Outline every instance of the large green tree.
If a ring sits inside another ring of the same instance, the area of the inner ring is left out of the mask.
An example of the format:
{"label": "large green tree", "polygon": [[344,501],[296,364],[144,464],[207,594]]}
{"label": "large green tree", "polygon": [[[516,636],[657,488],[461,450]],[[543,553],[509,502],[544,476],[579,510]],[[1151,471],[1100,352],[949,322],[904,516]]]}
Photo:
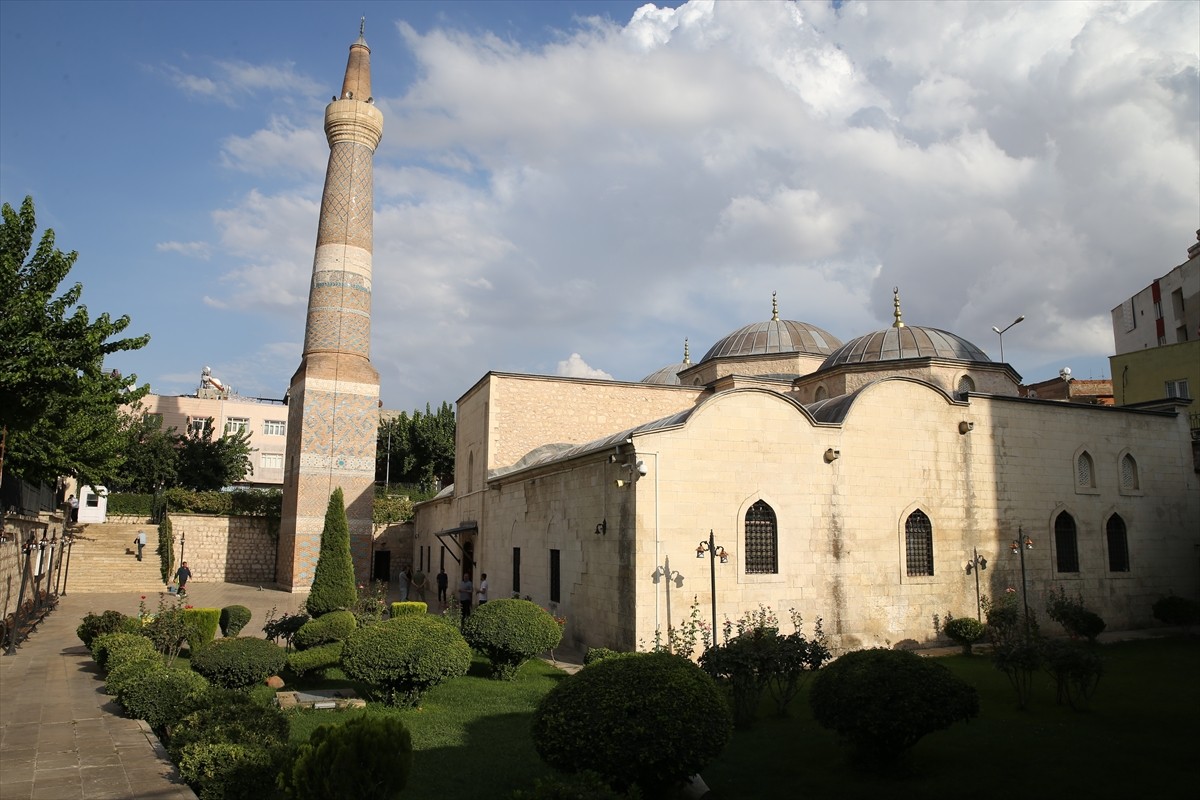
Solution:
{"label": "large green tree", "polygon": [[243,430],[226,434],[214,439],[213,419],[209,418],[202,430],[190,429],[184,437],[177,438],[177,483],[185,488],[201,491],[219,490],[240,481],[253,472],[251,457],[250,434]]}
{"label": "large green tree", "polygon": [[79,255],[75,252],[64,253],[55,247],[54,231],[46,228],[35,251],[33,245],[36,222],[32,197],[26,197],[19,211],[4,202],[0,227],[0,430],[4,435],[4,447],[0,454],[0,476],[5,466],[28,481],[49,483],[63,475],[73,475],[85,483],[100,484],[111,478],[121,461],[118,407],[141,399],[149,390],[149,386],[136,387],[136,376],[123,377],[115,371],[104,371],[104,358],[112,353],[141,349],[149,342],[149,335],[115,339],[131,324],[128,315],[113,319],[105,312],[93,320],[81,302],[82,284],[76,283],[59,294],[59,288]]}
{"label": "large green tree", "polygon": [[180,438],[173,427],[164,430],[162,416],[158,414],[146,414],[140,406],[123,413],[121,429],[125,457],[114,479],[109,482],[108,487],[116,491],[151,493],[159,489],[179,486],[178,471]]}
{"label": "large green tree", "polygon": [[455,451],[455,419],[453,410],[449,403],[443,402],[435,413],[428,403],[424,412],[414,411],[411,417],[405,412],[381,421],[378,435],[376,480],[431,487],[436,481],[443,485],[453,482]]}

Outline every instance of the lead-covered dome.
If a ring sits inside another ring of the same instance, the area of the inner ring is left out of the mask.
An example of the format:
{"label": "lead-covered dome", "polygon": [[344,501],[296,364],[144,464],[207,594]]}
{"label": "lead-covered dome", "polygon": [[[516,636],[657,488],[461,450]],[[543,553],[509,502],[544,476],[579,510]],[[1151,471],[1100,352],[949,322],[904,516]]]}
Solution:
{"label": "lead-covered dome", "polygon": [[704,362],[716,358],[737,357],[777,353],[802,353],[814,355],[828,355],[841,345],[841,341],[828,332],[816,326],[803,322],[779,319],[777,302],[773,293],[772,318],[768,321],[747,325],[729,334],[714,344],[700,361]]}
{"label": "lead-covered dome", "polygon": [[663,385],[681,385],[678,373],[691,367],[688,339],[685,338],[683,361],[675,364],[664,366],[642,379],[640,383]]}
{"label": "lead-covered dome", "polygon": [[907,359],[926,358],[936,358],[978,362],[991,362],[990,358],[977,346],[957,335],[940,329],[918,326],[908,326],[903,324],[898,292],[894,289],[894,322],[891,327],[855,338],[832,352],[822,365],[821,370],[845,364],[858,364]]}

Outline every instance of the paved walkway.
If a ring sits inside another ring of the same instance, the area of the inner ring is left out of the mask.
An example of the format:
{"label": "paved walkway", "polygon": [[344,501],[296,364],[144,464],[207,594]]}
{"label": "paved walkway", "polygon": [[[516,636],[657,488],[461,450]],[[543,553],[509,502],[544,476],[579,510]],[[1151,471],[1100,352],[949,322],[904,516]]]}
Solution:
{"label": "paved walkway", "polygon": [[[112,609],[136,616],[141,598],[136,592],[68,594],[12,656],[0,656],[0,799],[9,800],[195,800],[195,794],[181,779],[156,737],[143,722],[124,717],[121,708],[104,693],[104,679],[74,631],[85,614]],[[250,585],[191,583],[186,602],[199,607],[222,607],[238,603],[251,609],[253,615],[244,635],[262,635],[261,625],[268,617],[303,610],[304,596]],[[569,672],[578,669],[578,657],[558,650],[556,664]],[[158,608],[158,594],[144,598],[148,611]]]}

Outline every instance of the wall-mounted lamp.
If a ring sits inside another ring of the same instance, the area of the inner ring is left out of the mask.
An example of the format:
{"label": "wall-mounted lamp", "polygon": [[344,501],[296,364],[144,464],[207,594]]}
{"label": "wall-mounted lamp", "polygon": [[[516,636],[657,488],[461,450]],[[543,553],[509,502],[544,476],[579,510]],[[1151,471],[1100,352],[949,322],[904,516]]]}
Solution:
{"label": "wall-mounted lamp", "polygon": [[832,448],[828,448],[824,454],[824,461],[827,463],[831,463],[840,457],[840,450],[836,450]]}
{"label": "wall-mounted lamp", "polygon": [[974,427],[974,423],[969,421],[959,421],[958,428],[959,433],[964,435],[971,431]]}
{"label": "wall-mounted lamp", "polygon": [[623,488],[632,482],[621,479],[617,479],[613,482],[616,488]]}
{"label": "wall-mounted lamp", "polygon": [[607,524],[606,519],[601,522],[597,524],[594,531],[595,535],[606,535],[607,529]]}

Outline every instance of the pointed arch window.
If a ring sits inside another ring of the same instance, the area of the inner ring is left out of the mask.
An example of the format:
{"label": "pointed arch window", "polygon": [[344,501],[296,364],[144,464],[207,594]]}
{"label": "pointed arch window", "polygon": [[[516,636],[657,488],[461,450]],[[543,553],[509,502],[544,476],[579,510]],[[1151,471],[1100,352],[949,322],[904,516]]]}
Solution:
{"label": "pointed arch window", "polygon": [[777,520],[775,512],[766,502],[759,500],[752,505],[745,515],[745,573],[750,574],[778,574],[778,541]]}
{"label": "pointed arch window", "polygon": [[1108,552],[1109,568],[1110,572],[1130,572],[1127,532],[1126,525],[1122,517],[1118,514],[1113,514],[1106,523],[1106,533]]}
{"label": "pointed arch window", "polygon": [[1132,455],[1127,453],[1121,459],[1120,467],[1121,483],[1121,488],[1126,491],[1136,491],[1140,489],[1137,465],[1136,461]]}
{"label": "pointed arch window", "polygon": [[1079,573],[1077,530],[1075,521],[1071,514],[1062,511],[1055,520],[1055,547],[1057,572],[1064,573]]}
{"label": "pointed arch window", "polygon": [[912,512],[908,517],[905,523],[906,551],[906,568],[908,576],[930,576],[934,575],[932,548],[932,526],[929,517],[919,509]]}
{"label": "pointed arch window", "polygon": [[814,401],[820,401],[824,400],[828,398],[828,391],[824,385],[819,385],[815,392]]}
{"label": "pointed arch window", "polygon": [[1078,487],[1083,488],[1095,488],[1094,466],[1091,456],[1085,451],[1080,453],[1077,460],[1076,477]]}

